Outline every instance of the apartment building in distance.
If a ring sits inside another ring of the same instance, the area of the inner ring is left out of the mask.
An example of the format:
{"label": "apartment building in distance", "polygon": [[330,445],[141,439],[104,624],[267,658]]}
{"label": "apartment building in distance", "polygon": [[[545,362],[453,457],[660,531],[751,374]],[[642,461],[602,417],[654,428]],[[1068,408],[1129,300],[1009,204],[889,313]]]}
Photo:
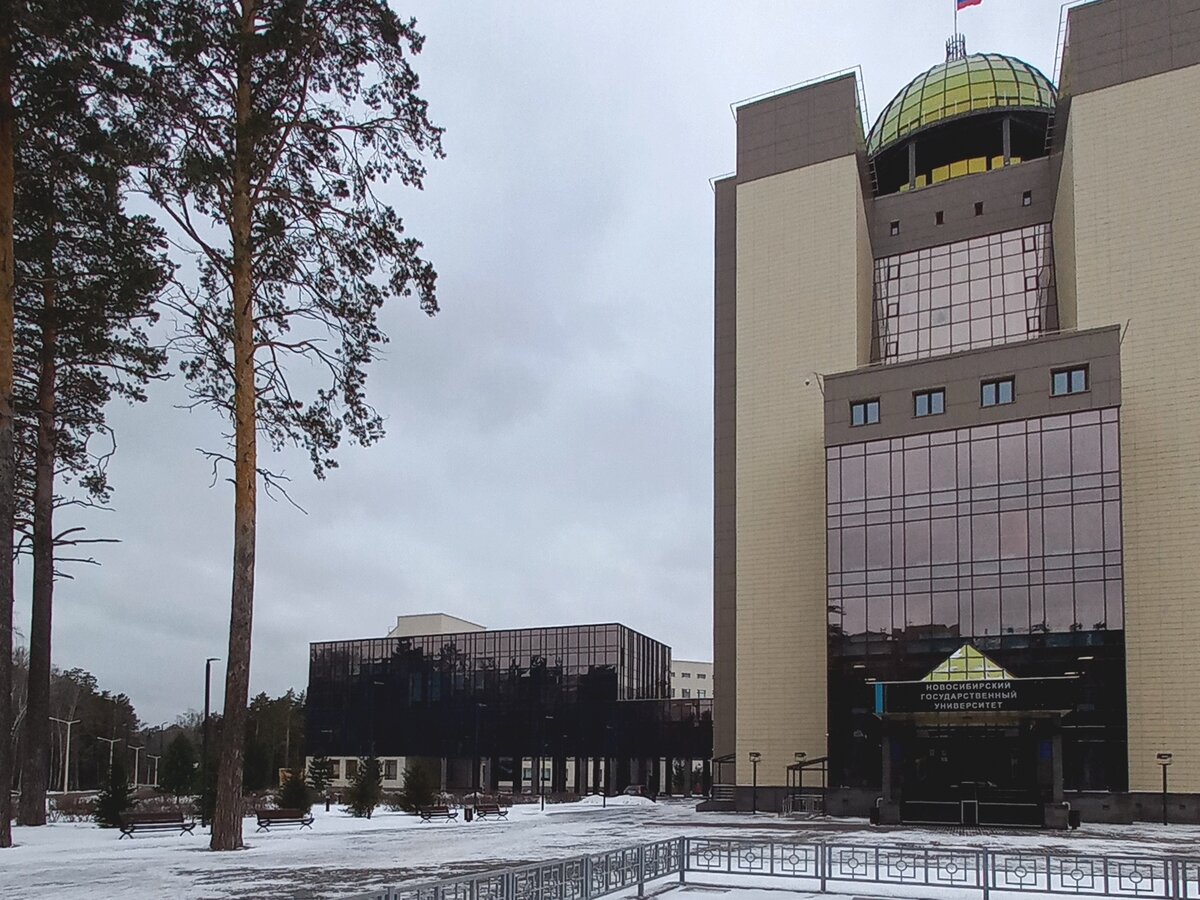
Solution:
{"label": "apartment building in distance", "polygon": [[709,661],[681,660],[673,659],[670,673],[671,683],[671,697],[681,699],[711,699],[713,695],[713,664]]}

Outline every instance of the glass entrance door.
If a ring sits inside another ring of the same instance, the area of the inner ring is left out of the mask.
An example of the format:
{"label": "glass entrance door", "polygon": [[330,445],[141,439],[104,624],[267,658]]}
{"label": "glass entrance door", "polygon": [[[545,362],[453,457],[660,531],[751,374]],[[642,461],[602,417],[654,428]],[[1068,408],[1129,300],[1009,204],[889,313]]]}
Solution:
{"label": "glass entrance door", "polygon": [[915,821],[973,824],[1041,824],[1041,799],[1038,787],[1037,759],[1038,745],[1028,722],[999,725],[942,726],[918,724],[900,739],[902,747],[899,786],[902,819]]}

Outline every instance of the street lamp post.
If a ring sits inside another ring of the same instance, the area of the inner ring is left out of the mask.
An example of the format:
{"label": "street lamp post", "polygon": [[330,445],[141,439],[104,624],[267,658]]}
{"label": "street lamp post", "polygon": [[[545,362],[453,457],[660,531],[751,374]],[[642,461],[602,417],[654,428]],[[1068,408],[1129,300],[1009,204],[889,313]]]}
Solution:
{"label": "street lamp post", "polygon": [[761,752],[751,751],[749,754],[749,758],[752,764],[752,813],[757,814],[757,770],[761,757]]}
{"label": "street lamp post", "polygon": [[201,827],[207,827],[207,803],[203,800],[208,791],[208,780],[207,775],[210,707],[211,695],[211,667],[213,662],[217,661],[221,658],[210,657],[205,659],[205,675],[204,714],[202,726],[201,788],[201,811]]}
{"label": "street lamp post", "polygon": [[481,761],[479,751],[480,710],[487,708],[487,704],[482,702],[476,702],[474,705],[474,731],[472,789],[477,794],[481,791],[480,775]]}
{"label": "street lamp post", "polygon": [[97,737],[97,740],[103,741],[108,743],[110,747],[109,760],[109,771],[111,774],[114,760],[114,751],[115,743],[122,741],[124,738],[111,738]]}
{"label": "street lamp post", "polygon": [[138,779],[140,772],[140,752],[145,749],[143,745],[129,747],[135,751],[135,761],[133,782],[133,786],[136,790],[140,783]]}
{"label": "street lamp post", "polygon": [[147,772],[149,776],[149,763],[152,759],[154,762],[154,775],[150,782],[151,786],[158,787],[158,762],[161,758],[161,755],[157,755],[147,754],[148,764],[148,768]]}
{"label": "street lamp post", "polygon": [[63,756],[62,793],[66,793],[68,789],[68,774],[69,770],[71,727],[73,724],[77,724],[82,720],[66,720],[52,716],[48,718],[55,722],[66,725],[66,733]]}
{"label": "street lamp post", "polygon": [[540,799],[540,807],[543,812],[545,808],[545,755],[546,751],[545,722],[552,722],[555,717],[548,715],[544,717],[542,725],[542,731],[539,749],[540,754],[538,761],[538,776]]}
{"label": "street lamp post", "polygon": [[377,702],[376,691],[376,687],[381,687],[386,686],[384,682],[377,679],[373,678],[369,685],[369,708],[368,712],[369,734],[369,750],[370,756],[373,760],[376,755],[375,727],[376,709]]}
{"label": "street lamp post", "polygon": [[1169,753],[1157,753],[1156,760],[1162,769],[1162,819],[1163,825],[1168,825],[1168,782],[1167,767],[1171,764],[1172,760],[1173,754]]}

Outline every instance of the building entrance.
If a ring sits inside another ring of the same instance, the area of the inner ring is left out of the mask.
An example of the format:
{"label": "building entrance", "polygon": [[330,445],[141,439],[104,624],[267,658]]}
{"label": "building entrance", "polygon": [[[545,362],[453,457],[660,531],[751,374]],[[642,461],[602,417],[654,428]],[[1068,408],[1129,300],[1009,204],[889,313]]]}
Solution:
{"label": "building entrance", "polygon": [[895,774],[901,819],[908,822],[1023,825],[1041,825],[1044,797],[1039,782],[1039,753],[1042,742],[1032,720],[998,724],[949,725],[915,722],[892,736],[898,764]]}

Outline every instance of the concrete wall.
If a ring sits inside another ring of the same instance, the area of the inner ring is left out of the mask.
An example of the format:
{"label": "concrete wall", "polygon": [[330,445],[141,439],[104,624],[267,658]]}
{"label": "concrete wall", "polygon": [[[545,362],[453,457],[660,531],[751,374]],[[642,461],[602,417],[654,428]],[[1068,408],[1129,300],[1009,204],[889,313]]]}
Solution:
{"label": "concrete wall", "polygon": [[[864,369],[827,378],[825,384],[825,414],[826,442],[830,446],[1077,412],[1119,406],[1121,395],[1119,327],[1114,326],[1090,331],[1049,335],[1037,340]],[[1082,394],[1051,396],[1051,371],[1079,363],[1089,366],[1088,390]],[[1015,378],[1014,403],[981,407],[981,382],[1006,375]],[[938,388],[945,389],[945,413],[917,418],[914,414],[914,392]],[[850,416],[851,401],[878,397],[880,404],[880,423],[853,427]]]}
{"label": "concrete wall", "polygon": [[1187,792],[1200,791],[1200,695],[1192,683],[1200,617],[1200,469],[1197,447],[1200,427],[1200,171],[1195,158],[1200,126],[1200,66],[1191,66],[1072,97],[1062,188],[1073,204],[1075,282],[1079,328],[1129,323],[1122,345],[1122,471],[1130,773],[1131,791],[1155,791],[1160,777],[1154,754],[1164,751],[1176,754],[1171,774],[1173,788]]}
{"label": "concrete wall", "polygon": [[1064,61],[1063,88],[1075,96],[1177,69],[1200,64],[1200,0],[1100,0],[1073,8],[1069,13],[1068,46]]}
{"label": "concrete wall", "polygon": [[714,682],[722,687],[713,694],[714,757],[727,756],[736,750],[737,616],[736,572],[736,409],[737,355],[736,351],[737,261],[736,180],[731,177],[715,182],[714,292],[714,409],[713,612]]}
{"label": "concrete wall", "polygon": [[[1001,169],[957,178],[911,192],[893,194],[877,198],[872,203],[872,244],[876,257],[882,257],[1016,229],[1049,221],[1054,215],[1057,159],[1042,158]],[[891,235],[892,222],[899,222],[900,234]],[[976,215],[975,206],[979,201],[984,204],[982,215]],[[943,213],[943,225],[937,225],[937,212]],[[1026,191],[1030,194],[1029,206],[1023,205]]]}
{"label": "concrete wall", "polygon": [[760,781],[781,781],[797,750],[815,757],[826,753],[826,638],[824,446],[821,374],[853,368],[869,339],[871,261],[858,159],[850,155],[737,185],[736,581],[737,705],[736,763],[738,784],[750,782],[749,752],[761,752]]}

